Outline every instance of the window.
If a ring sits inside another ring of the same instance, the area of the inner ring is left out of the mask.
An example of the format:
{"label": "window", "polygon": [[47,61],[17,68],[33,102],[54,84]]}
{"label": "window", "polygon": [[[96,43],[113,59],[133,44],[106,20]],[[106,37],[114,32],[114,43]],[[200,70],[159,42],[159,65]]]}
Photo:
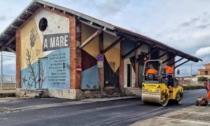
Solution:
{"label": "window", "polygon": [[48,26],[48,22],[46,18],[42,18],[39,23],[39,27],[40,31],[43,31],[41,32],[45,31]]}
{"label": "window", "polygon": [[205,71],[205,75],[208,75],[208,71]]}

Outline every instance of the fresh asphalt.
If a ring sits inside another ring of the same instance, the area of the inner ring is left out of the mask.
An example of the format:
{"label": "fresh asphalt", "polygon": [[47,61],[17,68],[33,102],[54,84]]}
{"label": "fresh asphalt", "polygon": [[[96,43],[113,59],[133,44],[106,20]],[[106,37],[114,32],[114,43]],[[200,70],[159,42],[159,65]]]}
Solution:
{"label": "fresh asphalt", "polygon": [[[106,126],[104,125],[113,126],[124,126],[129,125],[137,121],[142,120],[163,114],[193,105],[194,105],[197,97],[201,96],[205,96],[205,90],[194,90],[192,91],[188,91],[184,93],[184,99],[182,105],[170,104],[166,107],[162,107],[158,105],[150,104],[143,104],[139,98],[132,98],[124,100],[105,101],[99,102],[88,103],[76,101],[72,101],[63,99],[22,99],[15,101],[8,102],[4,103],[0,103],[0,107],[5,107],[18,110],[16,112],[0,113],[0,126]],[[77,103],[77,102],[81,104],[70,104],[73,103]],[[42,106],[44,103],[44,107]]]}

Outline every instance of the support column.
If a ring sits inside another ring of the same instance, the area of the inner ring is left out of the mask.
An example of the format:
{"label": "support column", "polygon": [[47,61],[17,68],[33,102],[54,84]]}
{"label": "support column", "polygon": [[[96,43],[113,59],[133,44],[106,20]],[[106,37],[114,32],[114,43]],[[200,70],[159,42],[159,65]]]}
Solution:
{"label": "support column", "polygon": [[[138,61],[139,56],[138,51],[139,53],[139,49],[136,49],[135,52],[135,87],[139,87],[139,59]],[[137,44],[137,46],[138,46],[138,45]]]}
{"label": "support column", "polygon": [[16,88],[21,88],[21,35],[20,30],[17,30],[16,33]]}
{"label": "support column", "polygon": [[[99,69],[99,87],[102,92],[104,88],[104,67],[100,68]],[[104,49],[104,48],[103,44],[104,46],[103,41],[103,34],[102,32],[99,36],[99,50],[100,54],[102,54]]]}
{"label": "support column", "polygon": [[[81,24],[82,23],[78,22],[76,24],[76,41],[77,53],[76,51],[77,59],[77,66],[80,66],[81,69],[82,67],[81,65],[82,61],[81,49],[79,49],[79,45],[81,45]],[[76,75],[76,81],[77,79],[76,84],[76,89],[81,89],[81,78],[82,70],[81,72],[77,72]]]}
{"label": "support column", "polygon": [[123,57],[124,51],[123,44],[123,40],[121,40],[120,45],[120,62],[119,75],[119,80],[120,84],[119,87],[120,85],[120,89],[123,93],[124,91],[124,62]]}
{"label": "support column", "polygon": [[77,44],[76,33],[77,35],[76,21],[75,17],[71,16],[69,17],[69,21],[70,25],[69,23],[70,29],[69,28],[70,36],[70,99],[79,99],[79,94],[81,90],[80,91],[81,85],[81,79],[80,74],[77,73],[76,70],[77,65],[81,64],[81,52],[77,50]]}

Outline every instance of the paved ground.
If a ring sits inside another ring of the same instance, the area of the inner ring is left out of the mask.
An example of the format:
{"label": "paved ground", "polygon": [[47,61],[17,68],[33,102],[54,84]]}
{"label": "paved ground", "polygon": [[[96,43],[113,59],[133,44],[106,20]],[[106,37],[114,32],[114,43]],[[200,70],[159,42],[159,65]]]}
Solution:
{"label": "paved ground", "polygon": [[135,98],[131,98],[124,100],[118,100],[112,101],[100,100],[97,102],[98,100],[88,100],[78,101],[59,99],[0,99],[0,106],[3,110],[0,116],[0,126],[72,126],[91,126],[106,125],[119,126],[130,125],[138,121],[145,121],[145,119],[151,118],[157,116],[161,116],[167,113],[182,109],[194,104],[195,100],[198,96],[202,96],[205,94],[205,90],[196,90],[192,91],[184,92],[184,100],[183,105],[177,105],[171,104],[167,107],[163,107],[156,105],[144,105],[139,99]]}
{"label": "paved ground", "polygon": [[191,107],[181,109],[177,111],[172,112],[158,116],[152,118],[137,122],[131,125],[132,126],[210,126],[210,106],[203,107],[193,106],[189,106]]}

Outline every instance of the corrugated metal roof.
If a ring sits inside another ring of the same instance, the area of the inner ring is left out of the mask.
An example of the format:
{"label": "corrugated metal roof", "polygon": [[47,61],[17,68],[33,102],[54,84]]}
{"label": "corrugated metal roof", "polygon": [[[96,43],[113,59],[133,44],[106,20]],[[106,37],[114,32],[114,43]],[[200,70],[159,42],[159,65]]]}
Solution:
{"label": "corrugated metal roof", "polygon": [[[15,38],[14,40],[16,30],[30,17],[31,17],[36,10],[43,7],[48,7],[54,9],[55,9],[64,13],[76,16],[79,20],[86,22],[87,22],[92,25],[98,26],[103,28],[103,31],[109,32],[120,36],[124,36],[133,39],[137,42],[143,42],[147,44],[162,50],[168,51],[176,55],[177,56],[183,57],[187,59],[195,62],[202,61],[202,60],[198,58],[181,51],[171,47],[158,41],[145,36],[139,34],[128,30],[111,24],[92,17],[86,15],[70,9],[41,0],[34,0],[34,1],[30,3],[16,19],[0,34],[0,44],[1,50],[7,51],[11,51],[10,49],[16,50],[15,49]],[[4,46],[8,47],[9,48],[4,48]]]}

